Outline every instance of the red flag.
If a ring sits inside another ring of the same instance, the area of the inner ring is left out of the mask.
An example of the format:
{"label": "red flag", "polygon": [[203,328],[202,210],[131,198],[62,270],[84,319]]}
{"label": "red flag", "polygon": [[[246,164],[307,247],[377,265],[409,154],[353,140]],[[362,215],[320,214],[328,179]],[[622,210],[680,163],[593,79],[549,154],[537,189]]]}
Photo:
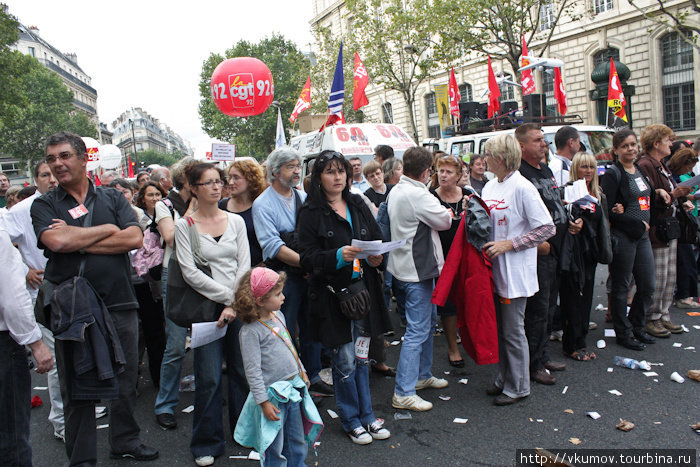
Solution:
{"label": "red flag", "polygon": [[491,61],[490,57],[488,57],[488,77],[489,91],[488,114],[488,118],[492,118],[496,112],[500,110],[500,103],[499,99],[501,95],[500,89],[496,80],[496,78],[492,68]]}
{"label": "red flag", "polygon": [[459,88],[457,84],[456,77],[454,73],[454,69],[452,67],[451,74],[449,84],[450,108],[450,113],[459,119],[460,117],[459,103],[461,99]]}
{"label": "red flag", "polygon": [[353,109],[358,110],[363,106],[367,105],[369,101],[365,93],[365,89],[369,82],[369,76],[357,52],[356,51],[354,58],[354,80],[353,103]]}
{"label": "red flag", "polygon": [[625,109],[626,101],[613,59],[611,56],[610,63],[609,84],[607,100],[607,106],[613,110],[614,115],[626,122],[628,122]]}
{"label": "red flag", "polygon": [[289,119],[291,123],[294,123],[299,114],[310,107],[310,77],[308,77],[306,82],[302,90],[297,102]]}
{"label": "red flag", "polygon": [[130,155],[128,157],[128,177],[133,179],[134,175],[133,163],[132,163]]}
{"label": "red flag", "polygon": [[566,92],[563,83],[561,75],[561,67],[557,67],[553,69],[555,74],[554,83],[554,96],[557,102],[557,110],[560,115],[565,115],[567,111],[567,105]]}
{"label": "red flag", "polygon": [[94,177],[95,179],[95,186],[101,186],[101,182],[97,174],[96,173]]}
{"label": "red flag", "polygon": [[[528,69],[521,72],[522,95],[527,95],[535,92],[535,83],[532,74],[532,70]],[[528,51],[527,46],[524,35],[522,37],[522,56],[528,56]],[[521,67],[527,66],[530,62],[526,58],[521,58]]]}

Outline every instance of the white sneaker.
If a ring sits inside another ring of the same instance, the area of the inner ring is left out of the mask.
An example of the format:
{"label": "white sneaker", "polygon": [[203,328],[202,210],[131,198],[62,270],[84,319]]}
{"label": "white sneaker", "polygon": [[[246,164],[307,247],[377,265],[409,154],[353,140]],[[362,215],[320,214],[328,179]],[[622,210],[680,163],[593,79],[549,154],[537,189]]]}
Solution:
{"label": "white sneaker", "polygon": [[54,431],[54,437],[55,439],[64,443],[65,443],[65,428],[62,429]]}
{"label": "white sneaker", "polygon": [[553,331],[550,336],[550,341],[562,341],[563,335],[563,330],[559,330],[557,331]]}
{"label": "white sneaker", "polygon": [[196,465],[201,467],[213,465],[214,463],[214,457],[212,456],[203,456],[195,459],[195,461]]}
{"label": "white sneaker", "polygon": [[433,408],[433,403],[426,401],[416,394],[407,396],[400,396],[394,393],[392,400],[392,407],[399,409],[404,409],[416,411],[427,411]]}
{"label": "white sneaker", "polygon": [[440,389],[448,386],[448,381],[444,379],[431,376],[431,377],[417,381],[415,388],[417,390],[428,388]]}
{"label": "white sneaker", "polygon": [[349,432],[346,434],[349,436],[353,443],[360,445],[365,445],[370,444],[373,440],[373,436],[371,436],[364,428],[360,426]]}
{"label": "white sneaker", "polygon": [[382,424],[377,420],[370,424],[366,427],[367,431],[371,436],[374,439],[382,440],[390,438],[390,433],[388,429],[384,428]]}

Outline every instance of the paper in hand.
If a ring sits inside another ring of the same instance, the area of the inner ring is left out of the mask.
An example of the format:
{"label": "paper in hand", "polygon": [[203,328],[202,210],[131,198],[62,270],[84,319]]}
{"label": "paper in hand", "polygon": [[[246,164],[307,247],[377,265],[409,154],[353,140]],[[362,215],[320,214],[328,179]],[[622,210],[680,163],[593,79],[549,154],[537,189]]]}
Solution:
{"label": "paper in hand", "polygon": [[191,343],[189,347],[194,348],[199,347],[215,341],[223,337],[226,333],[227,327],[218,328],[216,321],[210,322],[192,323]]}
{"label": "paper in hand", "polygon": [[572,185],[567,185],[565,188],[565,202],[571,204],[581,204],[589,202],[593,203],[598,204],[598,200],[590,195],[587,188],[585,181],[583,179],[575,181]]}
{"label": "paper in hand", "polygon": [[364,241],[353,238],[351,246],[358,247],[363,250],[356,255],[356,259],[366,259],[370,256],[374,256],[383,254],[389,252],[402,246],[406,243],[407,239],[387,242],[382,242],[381,240],[369,241]]}

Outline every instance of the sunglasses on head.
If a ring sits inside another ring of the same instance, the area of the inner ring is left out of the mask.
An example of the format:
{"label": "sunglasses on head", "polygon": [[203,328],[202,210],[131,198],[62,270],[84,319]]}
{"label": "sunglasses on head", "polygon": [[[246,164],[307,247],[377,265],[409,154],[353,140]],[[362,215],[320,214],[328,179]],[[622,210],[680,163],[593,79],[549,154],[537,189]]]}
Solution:
{"label": "sunglasses on head", "polygon": [[334,151],[325,153],[320,157],[319,156],[319,161],[324,162],[334,159],[334,158],[343,159],[343,155],[341,153]]}

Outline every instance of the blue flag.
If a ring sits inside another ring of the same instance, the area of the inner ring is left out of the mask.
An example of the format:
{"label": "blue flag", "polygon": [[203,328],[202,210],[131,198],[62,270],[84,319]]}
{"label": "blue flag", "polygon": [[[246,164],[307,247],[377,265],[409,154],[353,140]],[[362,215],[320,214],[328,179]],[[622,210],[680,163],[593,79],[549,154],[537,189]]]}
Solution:
{"label": "blue flag", "polygon": [[329,112],[329,118],[319,131],[322,131],[327,125],[331,125],[338,122],[345,123],[345,121],[342,110],[345,92],[344,87],[343,59],[342,56],[342,40],[341,42],[334,77],[328,102]]}

